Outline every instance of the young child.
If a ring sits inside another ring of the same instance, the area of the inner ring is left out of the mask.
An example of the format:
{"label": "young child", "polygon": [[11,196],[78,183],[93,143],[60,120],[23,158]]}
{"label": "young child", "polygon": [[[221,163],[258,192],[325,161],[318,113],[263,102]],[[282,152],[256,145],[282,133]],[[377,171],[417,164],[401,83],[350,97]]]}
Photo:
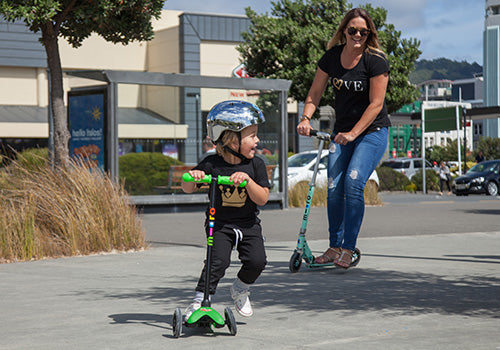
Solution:
{"label": "young child", "polygon": [[[207,119],[208,135],[216,146],[216,153],[205,158],[188,173],[197,181],[207,174],[229,176],[235,186],[217,185],[215,193],[215,226],[213,231],[214,243],[212,249],[212,260],[208,294],[214,295],[218,284],[230,264],[232,248],[238,251],[242,266],[230,289],[237,313],[245,317],[251,317],[253,312],[249,297],[249,288],[261,274],[267,264],[258,207],[267,204],[270,186],[264,162],[261,158],[255,156],[259,138],[257,137],[258,125],[265,122],[264,116],[258,107],[250,103],[242,101],[225,101],[214,106],[209,113]],[[200,307],[204,296],[205,265],[198,282],[193,303],[185,310],[185,319],[189,318],[192,313]],[[199,185],[192,182],[182,182],[183,192],[193,193]],[[205,228],[208,236],[208,207]],[[247,180],[245,188],[237,186]]]}

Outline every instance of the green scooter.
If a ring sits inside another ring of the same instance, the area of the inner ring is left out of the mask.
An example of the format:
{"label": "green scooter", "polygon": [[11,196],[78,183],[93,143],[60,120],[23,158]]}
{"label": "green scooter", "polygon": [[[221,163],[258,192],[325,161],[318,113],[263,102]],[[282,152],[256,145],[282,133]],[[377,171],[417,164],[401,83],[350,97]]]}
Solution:
{"label": "green scooter", "polygon": [[[302,225],[299,234],[296,248],[289,261],[289,268],[292,273],[298,272],[303,260],[307,268],[317,268],[329,266],[334,266],[333,262],[323,264],[315,263],[314,260],[315,259],[309,247],[305,236],[308,220],[310,210],[310,206],[312,202],[315,186],[316,178],[319,167],[322,152],[325,141],[330,140],[330,135],[327,133],[321,132],[317,130],[310,130],[310,135],[314,136],[320,140],[318,149],[318,153],[311,180],[309,184],[309,189],[305,207],[305,211],[303,216]],[[359,262],[361,257],[361,251],[356,247],[352,257],[351,267],[355,267]]]}
{"label": "green scooter", "polygon": [[[182,331],[182,326],[190,327],[211,328],[212,326],[216,328],[221,328],[227,325],[232,336],[237,334],[237,325],[232,311],[230,307],[226,307],[224,311],[224,317],[211,307],[211,303],[209,297],[209,279],[211,267],[211,258],[213,242],[213,230],[215,222],[215,212],[214,201],[216,185],[219,184],[231,185],[233,184],[229,176],[215,176],[207,175],[199,181],[195,181],[193,177],[188,173],[184,173],[182,177],[183,181],[188,182],[207,183],[211,183],[211,188],[209,216],[209,234],[207,238],[207,249],[205,275],[205,279],[204,298],[200,308],[192,313],[187,320],[183,320],[182,312],[180,308],[176,308],[173,317],[173,337],[178,338]],[[246,181],[239,186],[244,188]]]}

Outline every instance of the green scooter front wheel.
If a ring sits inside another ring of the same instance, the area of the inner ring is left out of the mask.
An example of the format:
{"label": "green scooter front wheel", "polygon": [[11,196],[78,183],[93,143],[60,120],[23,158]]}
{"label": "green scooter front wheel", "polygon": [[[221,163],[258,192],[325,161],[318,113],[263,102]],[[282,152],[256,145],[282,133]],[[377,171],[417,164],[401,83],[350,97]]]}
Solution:
{"label": "green scooter front wheel", "polygon": [[301,266],[302,262],[302,254],[301,254],[295,250],[290,259],[289,266],[290,271],[293,273],[294,273],[298,272]]}

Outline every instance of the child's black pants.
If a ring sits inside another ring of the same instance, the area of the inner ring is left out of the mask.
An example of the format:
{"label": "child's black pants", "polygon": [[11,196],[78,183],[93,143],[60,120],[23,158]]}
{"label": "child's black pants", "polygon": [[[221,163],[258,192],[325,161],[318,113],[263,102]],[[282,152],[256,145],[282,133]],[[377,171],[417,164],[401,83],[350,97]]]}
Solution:
{"label": "child's black pants", "polygon": [[[215,294],[217,286],[220,280],[224,275],[231,262],[231,253],[234,246],[236,246],[242,266],[237,275],[240,280],[247,284],[253,284],[263,271],[267,262],[266,257],[262,232],[261,224],[256,224],[249,228],[243,228],[233,225],[224,225],[223,227],[214,229],[213,237],[214,241],[212,248],[212,259],[209,289],[209,294]],[[197,283],[196,291],[204,292],[205,276],[205,266]],[[207,235],[210,230],[207,226]]]}

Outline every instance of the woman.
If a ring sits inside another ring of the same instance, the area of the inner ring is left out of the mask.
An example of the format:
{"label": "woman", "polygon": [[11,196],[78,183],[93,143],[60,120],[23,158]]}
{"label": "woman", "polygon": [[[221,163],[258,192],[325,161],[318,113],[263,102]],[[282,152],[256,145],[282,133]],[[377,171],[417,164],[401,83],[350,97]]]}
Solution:
{"label": "woman", "polygon": [[443,195],[444,184],[446,183],[448,190],[448,195],[452,194],[451,193],[451,187],[450,183],[451,175],[449,168],[444,162],[445,161],[441,161],[440,164],[439,172],[440,178],[440,190],[439,195]]}
{"label": "woman", "polygon": [[297,129],[299,134],[308,136],[311,129],[310,120],[318,105],[330,79],[336,96],[335,101],[336,121],[329,149],[328,182],[328,198],[327,203],[329,224],[330,246],[324,254],[315,259],[316,263],[332,263],[343,268],[349,268],[364,214],[364,189],[366,182],[385,152],[388,140],[388,128],[390,123],[385,102],[385,96],[388,82],[389,66],[384,54],[379,48],[378,36],[373,21],[365,10],[356,8],[348,12],[342,20],[338,29],[328,44],[327,51],[319,61],[315,77],[305,102],[304,111]]}

